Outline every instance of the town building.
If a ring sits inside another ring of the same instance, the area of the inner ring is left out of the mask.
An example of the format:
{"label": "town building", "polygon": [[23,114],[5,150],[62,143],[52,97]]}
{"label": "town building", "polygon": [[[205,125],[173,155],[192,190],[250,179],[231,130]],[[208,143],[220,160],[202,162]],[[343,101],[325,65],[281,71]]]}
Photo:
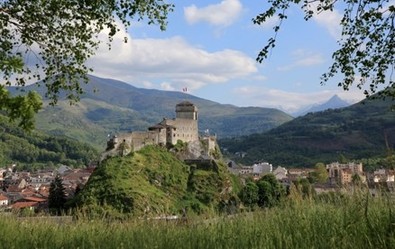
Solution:
{"label": "town building", "polygon": [[272,172],[274,176],[275,176],[277,180],[282,181],[287,179],[287,176],[288,172],[286,168],[279,166]]}
{"label": "town building", "polygon": [[252,165],[253,171],[252,173],[257,176],[261,176],[260,175],[272,173],[273,169],[273,165],[267,162],[263,162],[261,163],[257,163]]}
{"label": "town building", "polygon": [[342,164],[338,162],[334,162],[325,166],[328,172],[329,179],[331,184],[338,184],[343,185],[347,184],[352,183],[353,179],[353,177],[357,175],[361,180],[363,183],[366,182],[366,176],[364,175],[362,163],[355,163],[353,162]]}

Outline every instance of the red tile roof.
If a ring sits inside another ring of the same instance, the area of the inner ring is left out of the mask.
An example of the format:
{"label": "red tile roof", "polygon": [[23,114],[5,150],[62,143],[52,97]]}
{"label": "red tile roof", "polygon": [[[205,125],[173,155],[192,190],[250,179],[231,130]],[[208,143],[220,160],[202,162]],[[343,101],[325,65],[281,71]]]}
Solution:
{"label": "red tile roof", "polygon": [[45,199],[31,196],[29,197],[24,197],[23,199],[24,201],[35,202],[44,202],[48,200]]}
{"label": "red tile roof", "polygon": [[19,209],[29,207],[34,207],[38,206],[38,202],[17,202],[13,204],[12,203],[11,208]]}
{"label": "red tile roof", "polygon": [[7,200],[8,200],[8,197],[4,196],[5,195],[0,195],[0,201]]}

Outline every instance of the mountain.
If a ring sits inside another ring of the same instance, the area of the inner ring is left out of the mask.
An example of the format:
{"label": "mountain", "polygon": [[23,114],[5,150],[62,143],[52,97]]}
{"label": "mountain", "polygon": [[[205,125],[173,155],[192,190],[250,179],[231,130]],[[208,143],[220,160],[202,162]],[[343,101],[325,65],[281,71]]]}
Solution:
{"label": "mountain", "polygon": [[[290,166],[312,166],[319,162],[339,161],[339,158],[352,160],[382,156],[386,156],[395,146],[395,114],[394,110],[395,100],[391,99],[385,99],[371,98],[341,109],[332,109],[315,113],[311,113],[293,120],[267,132],[238,138],[220,140],[219,144],[228,154],[235,159],[247,164],[262,160],[267,161],[275,165]],[[234,158],[234,152],[247,152],[246,156],[242,158]]]}
{"label": "mountain", "polygon": [[321,104],[317,104],[303,109],[296,112],[292,114],[295,117],[302,116],[308,113],[312,113],[322,111],[324,111],[328,109],[336,109],[346,107],[351,105],[347,102],[341,99],[338,95],[335,95],[332,97],[327,101]]}
{"label": "mountain", "polygon": [[98,152],[90,146],[80,142],[65,137],[57,136],[50,136],[37,131],[33,131],[29,133],[16,126],[16,124],[8,122],[7,117],[0,115],[0,167],[16,163],[20,167],[28,166],[25,168],[32,169],[35,167],[42,167],[53,166],[59,164],[65,164],[71,166],[79,166],[88,165],[90,161],[94,160],[98,158]]}
{"label": "mountain", "polygon": [[[110,79],[105,79],[89,75],[89,84],[82,85],[85,92],[81,97],[81,101],[72,106],[63,98],[56,107],[46,106],[37,116],[37,128],[55,135],[63,135],[87,142],[99,148],[104,149],[108,133],[126,132],[136,130],[145,130],[150,126],[160,122],[164,117],[169,118],[175,117],[175,105],[181,102],[187,100],[195,104],[199,110],[199,128],[201,132],[208,130],[220,138],[231,137],[263,132],[273,128],[292,119],[290,115],[276,109],[253,107],[238,107],[231,105],[225,105],[180,92],[138,88],[123,82]],[[35,84],[25,87],[24,91],[35,90],[45,97],[45,87],[39,87]],[[17,88],[11,88],[10,92],[17,93]]]}

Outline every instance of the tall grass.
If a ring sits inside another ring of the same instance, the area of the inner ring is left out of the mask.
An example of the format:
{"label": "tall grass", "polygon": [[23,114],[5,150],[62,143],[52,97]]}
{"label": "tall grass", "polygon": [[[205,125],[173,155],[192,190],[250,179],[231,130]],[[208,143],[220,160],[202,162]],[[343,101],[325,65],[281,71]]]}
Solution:
{"label": "tall grass", "polygon": [[393,212],[394,202],[390,197],[379,197],[373,198],[365,194],[357,194],[351,197],[335,197],[319,201],[308,200],[288,201],[279,207],[233,216],[189,220],[187,224],[170,221],[134,220],[119,222],[100,220],[79,220],[67,223],[63,222],[24,220],[15,220],[15,218],[2,216],[0,220],[0,248],[172,248],[321,248],[395,248],[395,220]]}

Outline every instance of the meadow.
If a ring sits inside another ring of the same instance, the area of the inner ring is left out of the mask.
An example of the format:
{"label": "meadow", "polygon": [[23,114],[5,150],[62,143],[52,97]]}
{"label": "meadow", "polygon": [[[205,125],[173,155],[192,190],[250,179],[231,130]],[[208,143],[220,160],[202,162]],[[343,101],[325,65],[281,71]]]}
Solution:
{"label": "meadow", "polygon": [[395,248],[395,227],[394,200],[388,196],[374,197],[364,193],[360,193],[352,196],[336,195],[328,195],[324,198],[316,199],[307,199],[295,198],[286,201],[279,206],[268,209],[261,209],[251,212],[245,212],[231,216],[197,217],[191,218],[184,222],[132,219],[124,221],[92,220],[81,218],[68,222],[50,221],[50,219],[18,219],[11,215],[0,215],[0,248],[100,248],[225,248],[358,248]]}

